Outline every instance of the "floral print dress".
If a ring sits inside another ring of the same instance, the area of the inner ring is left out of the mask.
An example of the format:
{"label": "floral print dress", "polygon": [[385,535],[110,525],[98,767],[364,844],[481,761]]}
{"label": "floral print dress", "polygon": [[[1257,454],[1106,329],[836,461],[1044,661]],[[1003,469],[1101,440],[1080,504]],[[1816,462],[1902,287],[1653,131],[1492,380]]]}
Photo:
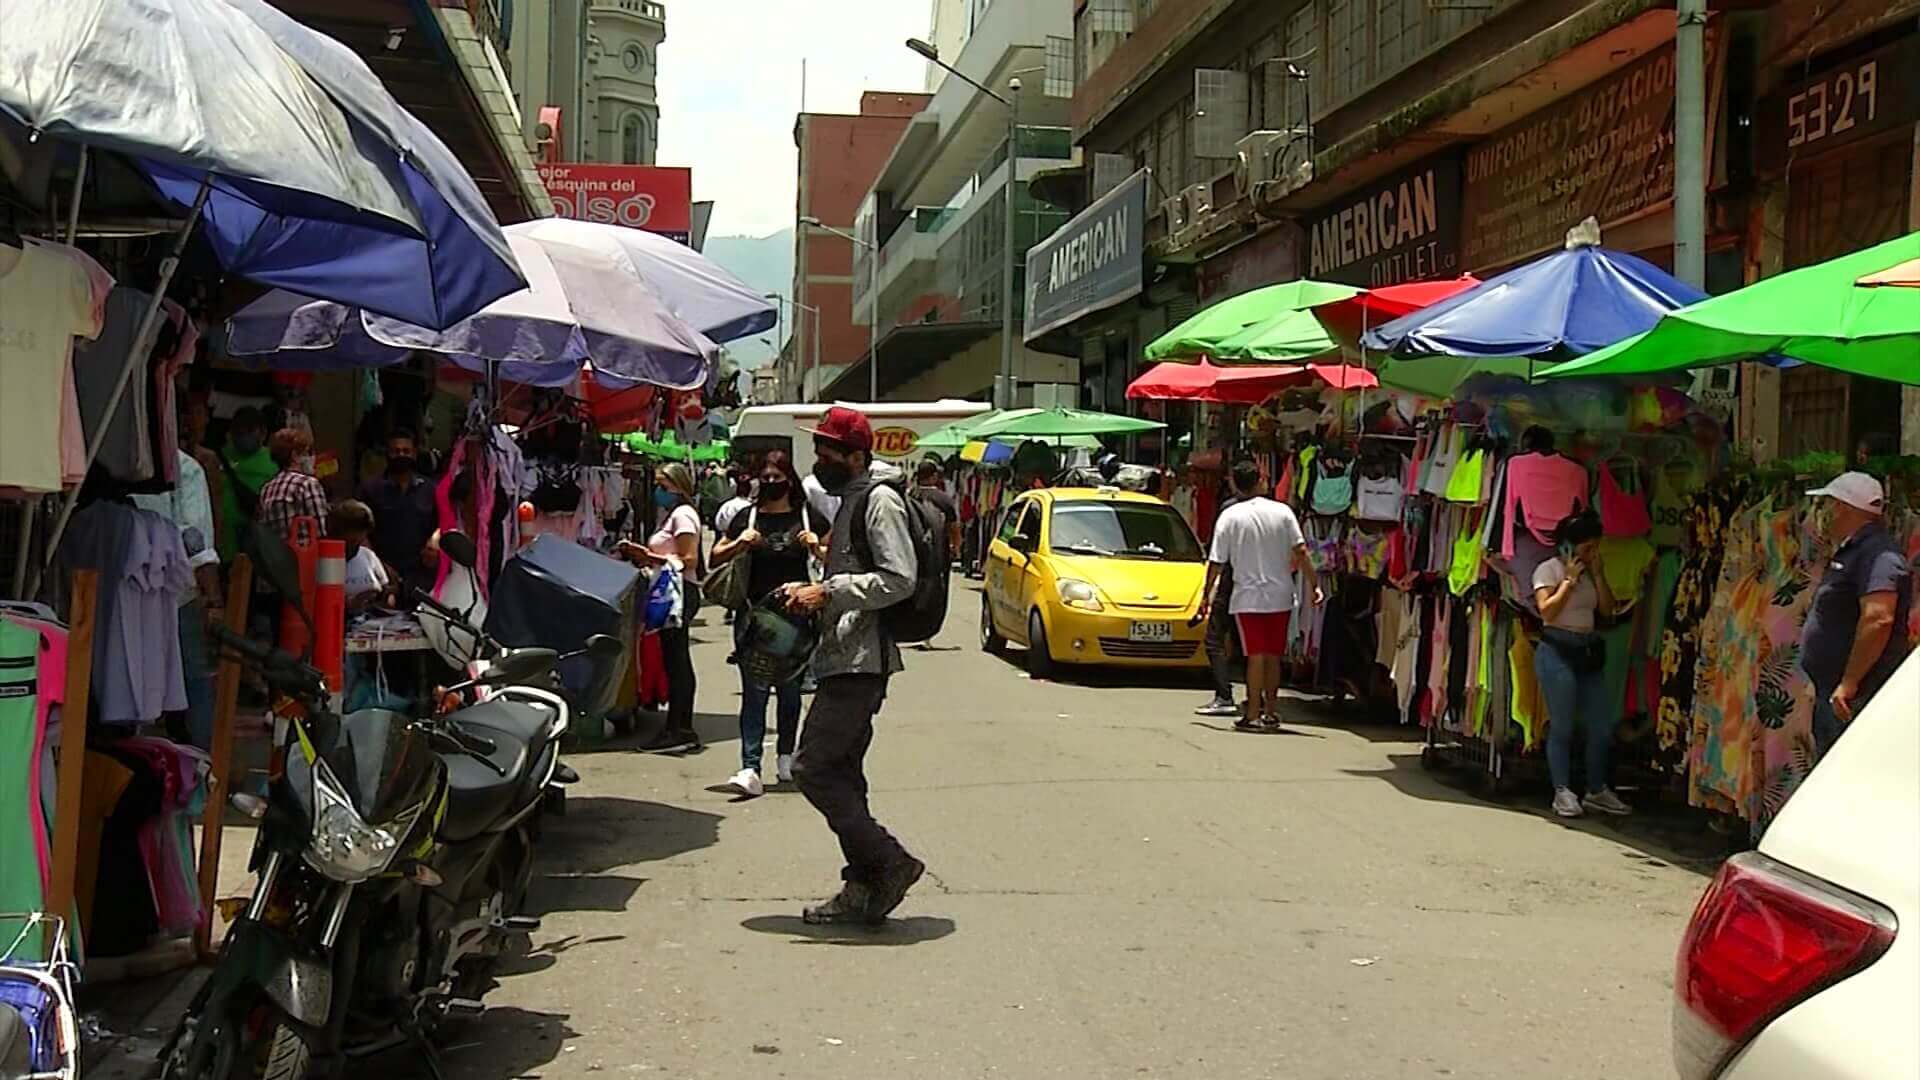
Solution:
{"label": "floral print dress", "polygon": [[1694,696],[1696,668],[1701,654],[1699,630],[1712,606],[1723,560],[1728,519],[1745,494],[1746,484],[1734,480],[1717,482],[1689,497],[1684,514],[1686,550],[1672,600],[1672,610],[1663,628],[1659,652],[1661,686],[1655,725],[1661,756],[1674,772],[1684,771]]}

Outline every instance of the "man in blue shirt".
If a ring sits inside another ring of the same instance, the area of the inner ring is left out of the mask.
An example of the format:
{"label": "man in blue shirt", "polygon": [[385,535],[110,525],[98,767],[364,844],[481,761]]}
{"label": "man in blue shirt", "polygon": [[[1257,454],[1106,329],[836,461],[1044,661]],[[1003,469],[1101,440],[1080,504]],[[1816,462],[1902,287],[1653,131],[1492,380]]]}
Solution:
{"label": "man in blue shirt", "polygon": [[1884,491],[1879,481],[1861,472],[1847,472],[1808,495],[1833,499],[1831,535],[1838,543],[1813,598],[1800,638],[1800,662],[1815,690],[1813,726],[1817,760],[1830,750],[1854,715],[1867,704],[1909,652],[1907,633],[1912,600],[1910,567],[1884,524]]}

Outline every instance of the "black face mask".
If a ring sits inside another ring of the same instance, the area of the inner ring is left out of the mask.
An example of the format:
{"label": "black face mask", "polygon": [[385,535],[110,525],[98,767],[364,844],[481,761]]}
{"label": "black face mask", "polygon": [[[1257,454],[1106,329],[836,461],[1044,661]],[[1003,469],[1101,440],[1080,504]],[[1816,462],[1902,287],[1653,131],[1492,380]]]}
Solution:
{"label": "black face mask", "polygon": [[765,503],[781,500],[788,496],[791,486],[785,481],[770,481],[762,480],[758,490],[758,502]]}
{"label": "black face mask", "polygon": [[838,495],[845,491],[853,477],[853,468],[845,461],[831,461],[822,459],[815,462],[812,473],[828,494]]}
{"label": "black face mask", "polygon": [[393,456],[388,459],[387,468],[388,472],[397,475],[403,475],[415,471],[416,459],[412,457],[400,456]]}

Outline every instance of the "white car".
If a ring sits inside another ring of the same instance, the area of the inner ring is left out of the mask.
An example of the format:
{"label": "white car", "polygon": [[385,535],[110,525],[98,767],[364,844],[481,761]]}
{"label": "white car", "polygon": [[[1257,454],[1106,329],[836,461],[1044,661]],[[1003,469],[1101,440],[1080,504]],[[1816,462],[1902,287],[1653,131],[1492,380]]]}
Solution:
{"label": "white car", "polygon": [[1913,1080],[1920,1075],[1920,653],[1908,659],[1797,791],[1769,829],[1758,849],[1728,860],[1703,895],[1680,947],[1675,978],[1674,1055],[1684,1080]]}

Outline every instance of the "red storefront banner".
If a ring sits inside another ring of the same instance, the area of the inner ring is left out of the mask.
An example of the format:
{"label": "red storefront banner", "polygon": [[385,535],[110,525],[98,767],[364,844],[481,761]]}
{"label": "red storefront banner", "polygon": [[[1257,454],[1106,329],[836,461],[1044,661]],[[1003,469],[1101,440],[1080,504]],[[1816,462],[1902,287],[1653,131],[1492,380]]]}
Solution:
{"label": "red storefront banner", "polygon": [[539,173],[552,198],[558,216],[620,225],[660,233],[685,243],[691,238],[691,172],[690,168],[636,165],[561,163],[539,165]]}

